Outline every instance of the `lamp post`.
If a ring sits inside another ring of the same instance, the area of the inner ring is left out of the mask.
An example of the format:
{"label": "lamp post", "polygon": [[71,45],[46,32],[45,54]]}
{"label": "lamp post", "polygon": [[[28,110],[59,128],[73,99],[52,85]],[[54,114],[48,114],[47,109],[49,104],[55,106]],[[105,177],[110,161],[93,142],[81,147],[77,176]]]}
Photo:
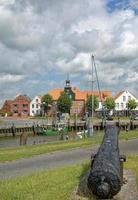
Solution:
{"label": "lamp post", "polygon": [[41,103],[43,104],[43,108],[42,115],[44,118],[45,114],[45,102]]}
{"label": "lamp post", "polygon": [[54,111],[53,109],[54,113],[54,124],[56,127],[57,121],[57,102],[55,102],[53,103]]}

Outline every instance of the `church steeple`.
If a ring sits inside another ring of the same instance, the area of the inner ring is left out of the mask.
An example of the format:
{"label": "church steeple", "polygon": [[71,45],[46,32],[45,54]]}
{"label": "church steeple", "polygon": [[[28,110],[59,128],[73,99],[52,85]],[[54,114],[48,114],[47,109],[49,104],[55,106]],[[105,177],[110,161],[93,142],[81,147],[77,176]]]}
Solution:
{"label": "church steeple", "polygon": [[69,73],[67,76],[66,84],[64,88],[64,90],[73,101],[75,99],[75,95],[72,90],[72,89],[69,78]]}
{"label": "church steeple", "polygon": [[67,74],[67,78],[65,88],[67,89],[71,89],[70,81],[69,76],[69,74]]}

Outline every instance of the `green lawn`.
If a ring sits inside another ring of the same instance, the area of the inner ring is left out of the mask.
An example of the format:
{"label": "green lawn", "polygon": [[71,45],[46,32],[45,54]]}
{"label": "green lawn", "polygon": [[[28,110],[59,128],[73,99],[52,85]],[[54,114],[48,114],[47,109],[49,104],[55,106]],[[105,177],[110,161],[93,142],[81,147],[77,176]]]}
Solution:
{"label": "green lawn", "polygon": [[[96,133],[92,138],[88,138],[80,140],[72,140],[60,142],[57,142],[49,144],[44,144],[29,146],[24,146],[12,148],[0,148],[0,162],[2,162],[20,159],[23,158],[28,158],[33,156],[56,151],[66,150],[74,148],[80,148],[78,147],[85,148],[83,147],[93,146],[101,143],[103,135],[103,133]],[[123,132],[121,132],[119,137],[120,137],[121,140],[128,140],[134,138],[138,138],[138,129],[137,131]]]}
{"label": "green lawn", "polygon": [[138,155],[132,155],[128,157],[126,161],[124,166],[126,167],[124,168],[131,169],[132,169],[136,176],[137,186],[138,188]]}
{"label": "green lawn", "polygon": [[2,120],[0,120],[0,125],[2,125],[6,123]]}
{"label": "green lawn", "polygon": [[135,131],[128,131],[130,132],[122,131],[120,132],[119,137],[120,140],[129,140],[138,138],[138,130],[133,130]]}
{"label": "green lawn", "polygon": [[70,195],[70,194],[75,186],[79,183],[80,177],[88,167],[88,165],[84,164],[86,165],[78,165],[70,167],[66,167],[52,170],[45,171],[33,174],[29,176],[20,177],[13,179],[4,181],[0,181],[0,198],[3,200],[56,200],[67,200]]}
{"label": "green lawn", "polygon": [[[69,167],[59,168],[32,174],[32,175],[20,177],[8,180],[0,181],[0,198],[3,200],[56,200],[67,200],[76,186],[79,182],[83,174],[87,171],[89,167],[89,163],[84,163],[86,164],[81,164]],[[125,167],[133,170],[136,175],[137,179],[137,185],[138,183],[138,155],[134,155],[127,158],[127,163],[126,161]]]}
{"label": "green lawn", "polygon": [[103,134],[101,133],[93,136],[94,137],[80,140],[59,141],[54,143],[44,144],[34,145],[30,146],[26,146],[7,148],[1,148],[0,151],[0,162],[2,162],[14,160],[22,158],[28,158],[33,156],[56,151],[60,151],[65,150],[82,147],[87,147],[91,145],[95,145],[100,143],[102,140]]}

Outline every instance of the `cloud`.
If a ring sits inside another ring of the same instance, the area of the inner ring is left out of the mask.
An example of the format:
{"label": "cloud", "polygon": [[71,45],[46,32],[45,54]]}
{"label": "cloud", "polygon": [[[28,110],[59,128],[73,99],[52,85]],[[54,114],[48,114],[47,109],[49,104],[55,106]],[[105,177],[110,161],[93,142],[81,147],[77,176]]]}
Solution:
{"label": "cloud", "polygon": [[[88,89],[87,84],[88,77],[90,76],[91,64],[90,54],[94,54],[102,89],[108,89],[115,93],[127,87],[135,93],[138,89],[137,83],[138,69],[138,61],[137,57],[138,53],[138,16],[136,12],[137,6],[137,1],[129,1],[126,5],[123,0],[121,5],[115,5],[110,0],[110,6],[108,0],[98,0],[96,1],[84,0],[69,1],[65,0],[60,1],[52,0],[17,0],[9,1],[0,1],[0,64],[1,84],[0,89],[3,94],[1,99],[11,98],[18,93],[26,93],[32,97],[40,93],[45,93],[49,90],[55,87],[63,87],[64,80],[69,72],[73,83],[78,87]],[[6,86],[8,92],[3,92]]]}
{"label": "cloud", "polygon": [[5,74],[0,74],[0,83],[5,82],[17,82],[23,79],[23,76],[19,75]]}

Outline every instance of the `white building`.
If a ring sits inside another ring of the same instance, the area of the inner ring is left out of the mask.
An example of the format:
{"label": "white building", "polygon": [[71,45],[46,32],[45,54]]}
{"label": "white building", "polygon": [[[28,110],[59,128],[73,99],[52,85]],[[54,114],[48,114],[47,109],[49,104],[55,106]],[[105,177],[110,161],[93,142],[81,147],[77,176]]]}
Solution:
{"label": "white building", "polygon": [[37,96],[31,101],[30,106],[30,116],[36,116],[41,114],[41,98],[43,97],[39,96]]}
{"label": "white building", "polygon": [[128,100],[133,99],[137,102],[137,108],[134,110],[138,110],[138,99],[131,93],[127,90],[124,91],[120,92],[116,95],[115,100],[116,105],[115,110],[117,111],[121,111],[125,110],[123,111],[127,110],[127,105],[126,107]]}

